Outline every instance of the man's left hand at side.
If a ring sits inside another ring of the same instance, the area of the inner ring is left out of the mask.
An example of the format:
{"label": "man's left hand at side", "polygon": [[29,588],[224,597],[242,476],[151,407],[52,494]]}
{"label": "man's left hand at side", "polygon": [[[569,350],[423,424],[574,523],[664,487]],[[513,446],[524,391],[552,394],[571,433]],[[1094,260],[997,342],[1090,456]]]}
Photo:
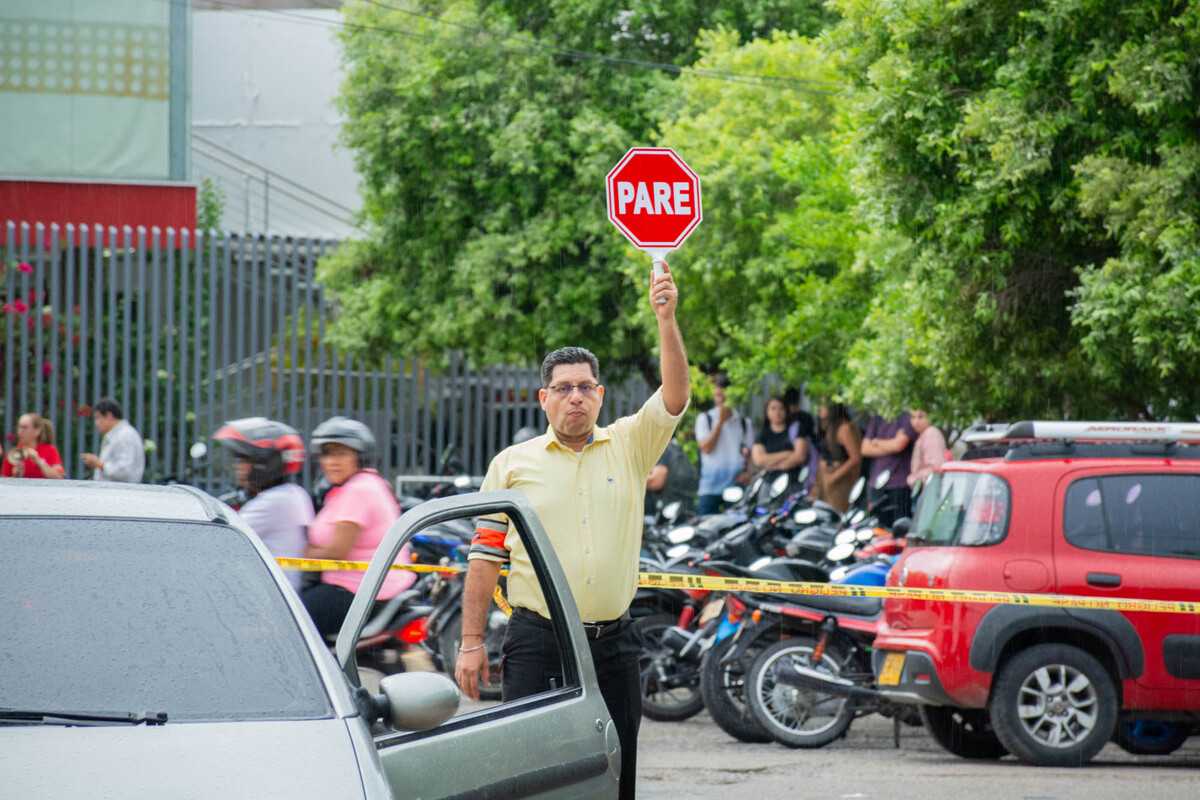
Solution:
{"label": "man's left hand at side", "polygon": [[100,460],[97,455],[90,453],[84,453],[81,457],[85,466],[90,469],[95,469],[99,468]]}

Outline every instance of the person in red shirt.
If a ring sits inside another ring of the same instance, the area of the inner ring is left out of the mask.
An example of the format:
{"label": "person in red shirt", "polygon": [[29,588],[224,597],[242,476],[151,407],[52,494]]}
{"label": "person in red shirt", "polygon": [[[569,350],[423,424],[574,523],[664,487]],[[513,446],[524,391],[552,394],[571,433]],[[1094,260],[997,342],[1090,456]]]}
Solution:
{"label": "person in red shirt", "polygon": [[53,427],[49,421],[34,413],[25,413],[18,419],[17,443],[6,455],[0,468],[0,477],[16,477],[61,479],[66,475],[59,452],[53,443],[54,435]]}

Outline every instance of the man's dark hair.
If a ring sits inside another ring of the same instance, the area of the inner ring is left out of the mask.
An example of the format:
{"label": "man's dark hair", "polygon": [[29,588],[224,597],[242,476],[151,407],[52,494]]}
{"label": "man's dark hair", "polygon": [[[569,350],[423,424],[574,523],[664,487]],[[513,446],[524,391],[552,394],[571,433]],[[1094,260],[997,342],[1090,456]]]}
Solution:
{"label": "man's dark hair", "polygon": [[727,375],[722,373],[718,373],[711,376],[714,385],[723,389],[727,389],[731,384],[731,382]]}
{"label": "man's dark hair", "polygon": [[96,402],[93,407],[93,413],[97,413],[106,415],[110,415],[119,420],[123,418],[123,412],[119,404],[111,398],[105,397]]}
{"label": "man's dark hair", "polygon": [[590,368],[594,379],[598,380],[599,365],[597,357],[587,349],[579,347],[564,347],[555,350],[546,355],[542,363],[541,372],[543,386],[549,387],[555,366],[587,363]]}

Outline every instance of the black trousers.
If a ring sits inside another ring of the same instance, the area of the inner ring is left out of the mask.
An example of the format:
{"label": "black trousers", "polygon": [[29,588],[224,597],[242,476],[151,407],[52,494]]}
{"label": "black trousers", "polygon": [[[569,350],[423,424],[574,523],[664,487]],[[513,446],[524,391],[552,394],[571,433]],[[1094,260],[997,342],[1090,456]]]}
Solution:
{"label": "black trousers", "polygon": [[873,493],[872,502],[877,508],[876,514],[882,527],[890,529],[895,520],[905,517],[912,517],[911,488],[901,488],[878,490]]}
{"label": "black trousers", "polygon": [[[641,718],[641,691],[638,659],[639,651],[631,620],[626,620],[611,632],[589,642],[600,690],[616,728],[621,747],[620,799],[630,800],[636,796],[637,739]],[[503,658],[502,695],[506,702],[564,685],[558,643],[550,622],[525,609],[517,609],[510,619],[502,648]]]}
{"label": "black trousers", "polygon": [[355,595],[343,587],[325,583],[318,583],[302,590],[300,597],[306,609],[322,636],[336,635],[342,626]]}

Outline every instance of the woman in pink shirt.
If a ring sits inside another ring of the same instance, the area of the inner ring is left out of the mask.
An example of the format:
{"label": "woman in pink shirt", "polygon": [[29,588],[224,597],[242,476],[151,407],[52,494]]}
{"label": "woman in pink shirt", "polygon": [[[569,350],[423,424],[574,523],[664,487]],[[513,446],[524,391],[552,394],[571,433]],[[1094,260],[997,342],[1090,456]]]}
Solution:
{"label": "woman in pink shirt", "polygon": [[940,430],[931,424],[928,414],[924,410],[914,409],[910,411],[910,422],[918,437],[913,448],[910,474],[907,479],[909,487],[913,487],[917,481],[924,481],[945,461],[946,441]]}
{"label": "woman in pink shirt", "polygon": [[[375,448],[375,440],[369,429],[359,421],[335,416],[319,425],[313,432],[312,447],[319,455],[321,469],[332,486],[321,509],[309,527],[306,558],[370,561],[387,531],[399,516],[400,509],[386,480],[376,471],[367,467]],[[358,571],[327,571],[321,573],[321,582],[304,590],[301,599],[321,634],[325,636],[337,635],[365,573]],[[384,582],[375,600],[389,599],[414,584],[416,573],[392,570]],[[410,548],[405,546],[396,560],[400,563],[410,562]]]}

